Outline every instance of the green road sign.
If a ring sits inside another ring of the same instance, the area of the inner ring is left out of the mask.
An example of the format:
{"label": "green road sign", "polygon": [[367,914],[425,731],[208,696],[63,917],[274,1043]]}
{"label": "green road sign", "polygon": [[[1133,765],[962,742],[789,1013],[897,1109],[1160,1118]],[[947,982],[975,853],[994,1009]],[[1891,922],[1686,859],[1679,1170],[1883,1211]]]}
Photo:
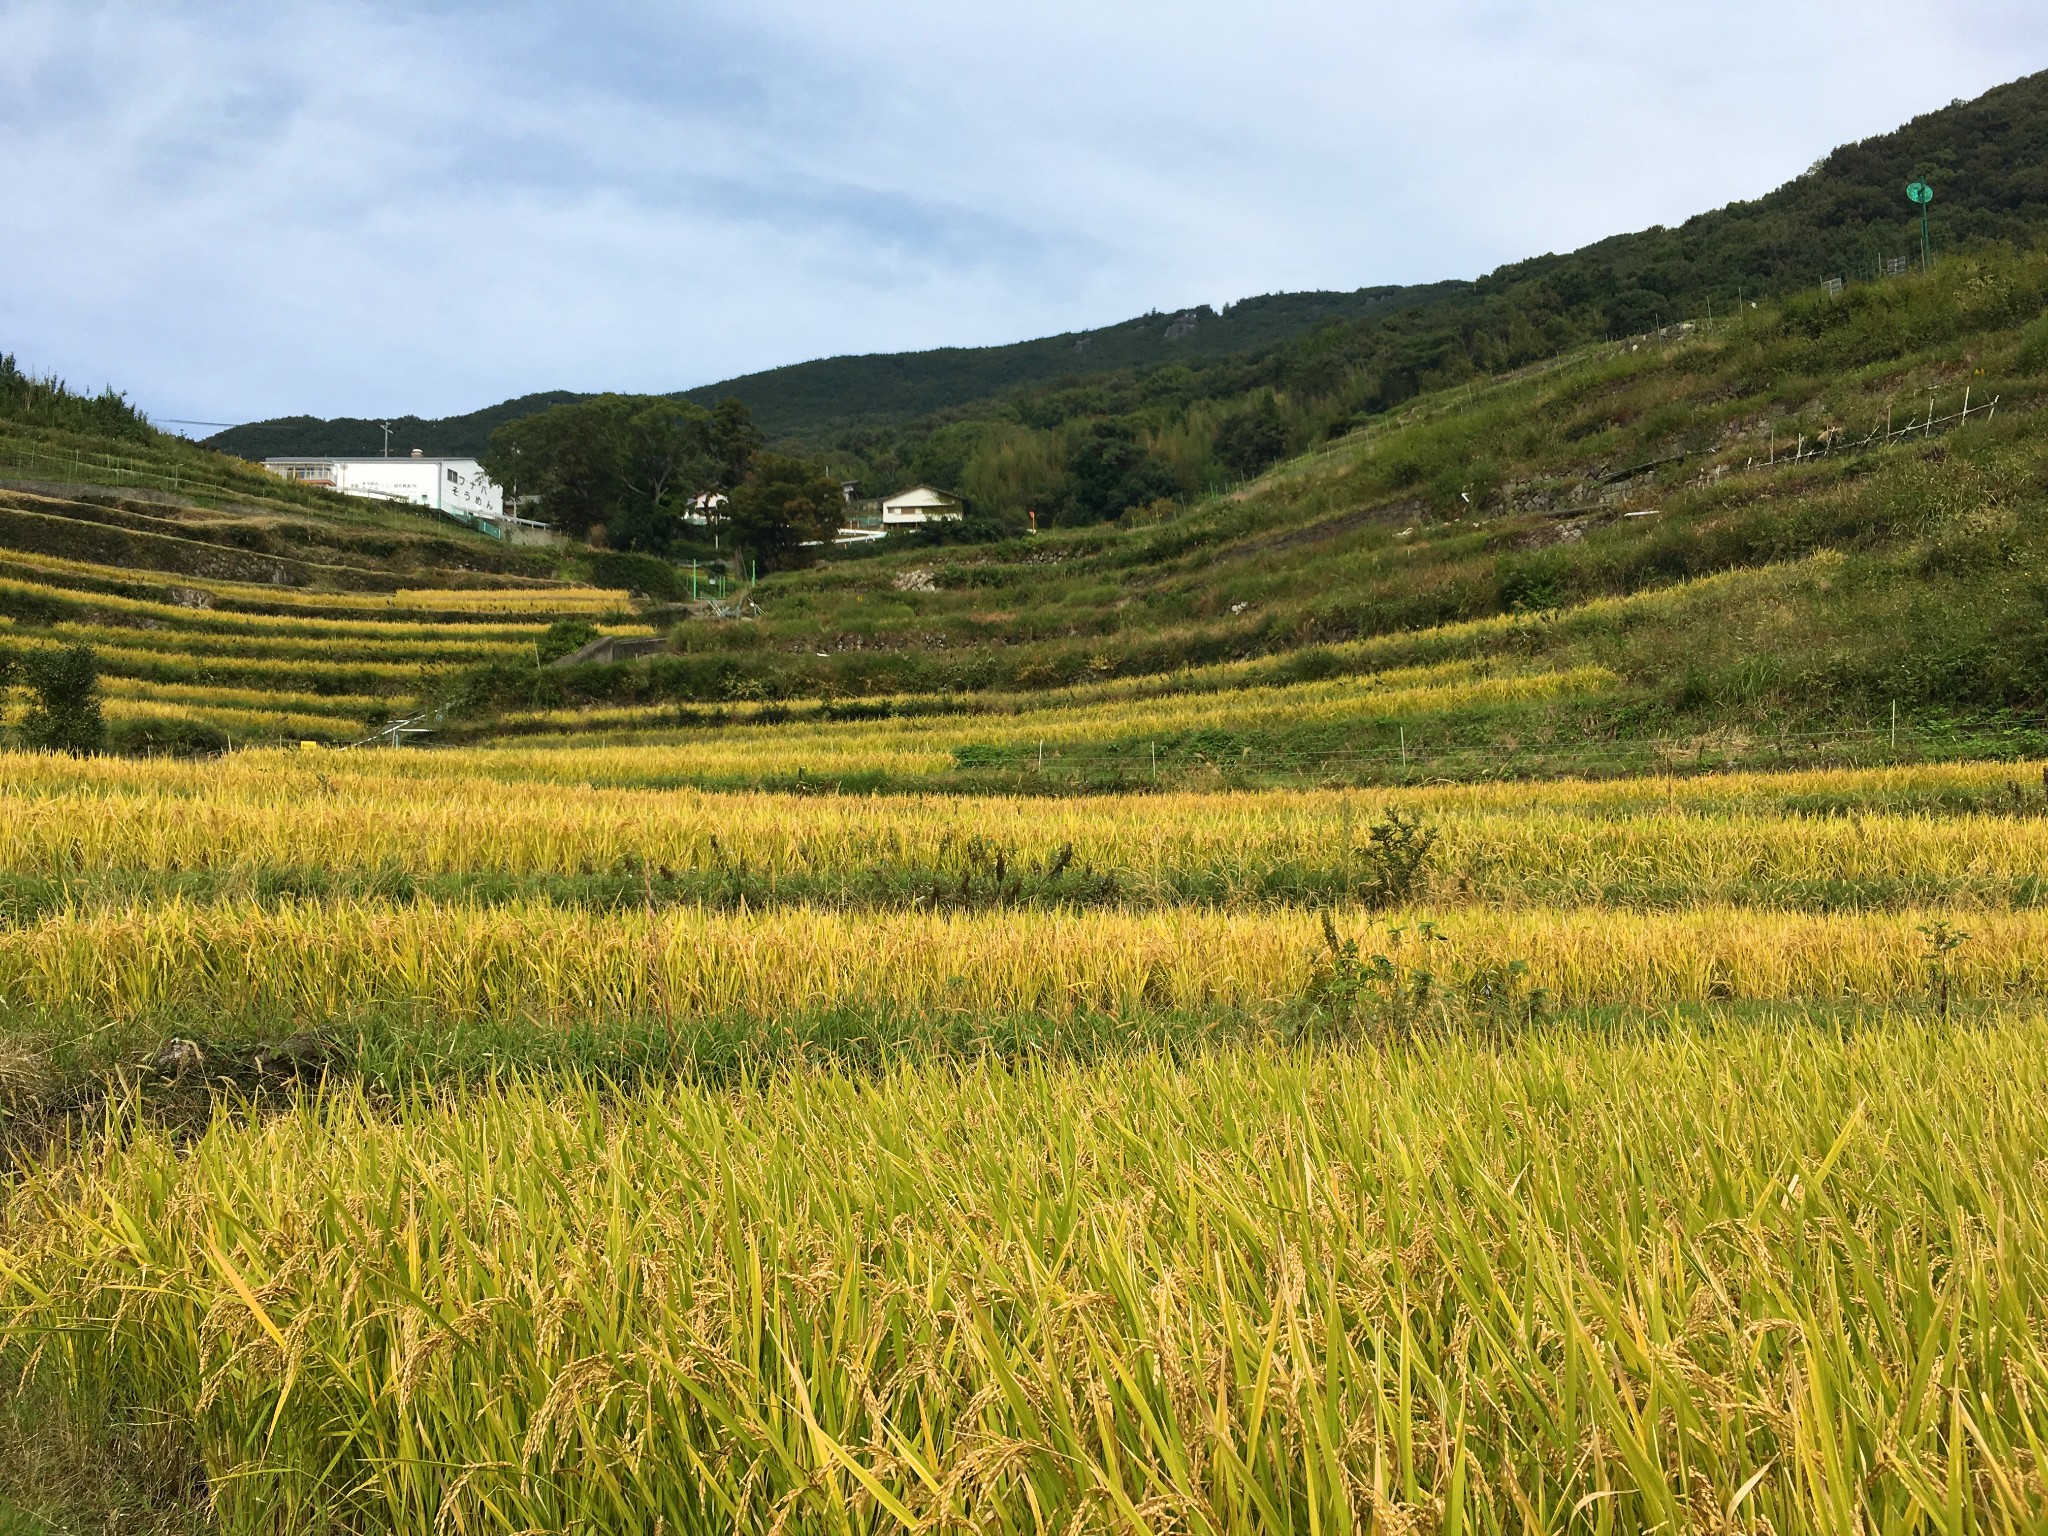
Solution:
{"label": "green road sign", "polygon": [[1931,266],[1931,243],[1929,234],[1927,206],[1934,196],[1932,186],[1917,180],[1908,185],[1907,192],[1908,199],[1918,206],[1921,218],[1923,242],[1923,271]]}

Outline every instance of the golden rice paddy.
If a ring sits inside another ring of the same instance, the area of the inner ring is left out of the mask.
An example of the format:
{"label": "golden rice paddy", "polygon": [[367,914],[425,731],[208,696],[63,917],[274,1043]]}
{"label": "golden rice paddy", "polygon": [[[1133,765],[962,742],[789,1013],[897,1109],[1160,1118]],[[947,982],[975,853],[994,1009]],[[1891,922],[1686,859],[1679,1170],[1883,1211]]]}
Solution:
{"label": "golden rice paddy", "polygon": [[[239,1531],[2031,1531],[2048,1503],[2047,1205],[2048,819],[2039,764],[1125,797],[771,794],[674,787],[717,754],[943,755],[958,720],[714,732],[669,745],[237,753],[217,762],[0,757],[0,1109],[24,1135],[0,1202],[0,1368],[17,1406],[0,1440],[0,1500],[33,1498],[57,1449],[141,1465],[204,1526]],[[1372,708],[1373,685],[1342,679],[1273,708]],[[1185,700],[1103,697],[1086,727],[1110,730]],[[1383,682],[1381,694],[1532,685],[1470,673]],[[1396,892],[1382,851],[1407,826],[1428,840]],[[184,706],[232,713],[237,696],[194,688]]]}

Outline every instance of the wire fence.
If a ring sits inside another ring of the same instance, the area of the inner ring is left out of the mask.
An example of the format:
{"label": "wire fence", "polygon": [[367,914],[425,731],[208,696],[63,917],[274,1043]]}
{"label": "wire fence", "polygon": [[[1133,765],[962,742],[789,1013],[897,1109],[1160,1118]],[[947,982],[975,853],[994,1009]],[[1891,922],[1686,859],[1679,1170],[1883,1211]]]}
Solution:
{"label": "wire fence", "polygon": [[1937,417],[1935,397],[1930,396],[1926,417],[1915,416],[1903,425],[1895,425],[1889,414],[1883,427],[1874,427],[1866,436],[1850,439],[1835,428],[1827,428],[1809,438],[1803,434],[1796,436],[1792,454],[1777,454],[1775,439],[1763,459],[1751,458],[1745,468],[1764,468],[1794,464],[1832,455],[1863,453],[1917,438],[1924,439],[1947,432],[1962,425],[1975,413],[1988,424],[1994,417],[2002,396],[1972,407],[1970,390],[1966,388],[1961,409]]}

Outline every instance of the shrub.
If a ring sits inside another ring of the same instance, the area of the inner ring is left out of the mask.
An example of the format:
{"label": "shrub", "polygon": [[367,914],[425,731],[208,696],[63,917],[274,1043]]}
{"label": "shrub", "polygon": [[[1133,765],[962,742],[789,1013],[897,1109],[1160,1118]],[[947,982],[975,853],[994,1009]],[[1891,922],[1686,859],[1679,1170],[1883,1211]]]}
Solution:
{"label": "shrub", "polygon": [[658,601],[675,601],[684,595],[682,582],[673,565],[653,556],[629,552],[605,552],[592,559],[590,581],[593,586],[635,591]]}
{"label": "shrub", "polygon": [[1432,949],[1447,941],[1431,922],[1418,924],[1412,940],[1400,926],[1387,930],[1388,953],[1363,954],[1357,938],[1340,938],[1329,912],[1320,915],[1325,951],[1315,963],[1301,1001],[1307,1009],[1306,1027],[1313,1033],[1329,1032],[1341,1037],[1362,1034],[1381,1040],[1411,1038],[1426,1028],[1446,1023],[1443,997],[1429,963]]}
{"label": "shrub", "polygon": [[110,735],[107,746],[118,752],[133,755],[181,757],[209,757],[225,753],[231,746],[230,734],[221,727],[190,719],[167,719],[116,724]]}
{"label": "shrub", "polygon": [[2020,369],[2025,373],[2036,374],[2048,372],[2048,315],[2044,315],[2026,327],[2022,333],[2017,361]]}
{"label": "shrub", "polygon": [[35,698],[20,727],[24,742],[33,748],[82,754],[99,751],[105,743],[106,731],[100,707],[97,658],[89,645],[78,645],[59,651],[39,653],[30,657],[23,669]]}
{"label": "shrub", "polygon": [[1369,844],[1357,851],[1360,867],[1360,897],[1367,905],[1377,908],[1396,907],[1411,900],[1440,835],[1420,820],[1391,809],[1383,820],[1371,827]]}
{"label": "shrub", "polygon": [[538,659],[544,665],[573,653],[597,637],[598,631],[594,625],[584,620],[575,618],[562,618],[553,622],[537,644]]}

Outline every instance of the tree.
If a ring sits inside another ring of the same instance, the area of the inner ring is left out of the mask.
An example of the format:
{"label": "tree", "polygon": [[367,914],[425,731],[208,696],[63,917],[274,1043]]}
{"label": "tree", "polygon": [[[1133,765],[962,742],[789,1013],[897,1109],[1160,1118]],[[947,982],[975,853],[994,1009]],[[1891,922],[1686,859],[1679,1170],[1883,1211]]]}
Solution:
{"label": "tree", "polygon": [[1161,497],[1178,497],[1182,488],[1169,466],[1153,458],[1137,439],[1135,428],[1126,421],[1096,420],[1069,457],[1065,497],[1070,521],[1100,521],[1116,517],[1130,507],[1144,505]]}
{"label": "tree", "polygon": [[1219,429],[1216,440],[1216,455],[1239,476],[1250,477],[1283,457],[1288,444],[1286,427],[1273,396],[1268,393],[1262,395],[1257,403],[1228,417]]}
{"label": "tree", "polygon": [[756,457],[749,475],[732,493],[727,517],[737,546],[763,568],[772,570],[794,564],[804,541],[829,539],[845,508],[841,487],[811,462],[764,452]]}
{"label": "tree", "polygon": [[102,749],[106,732],[101,712],[96,654],[89,645],[79,645],[62,650],[32,654],[22,669],[36,698],[22,722],[22,739],[30,748],[86,754]]}
{"label": "tree", "polygon": [[523,492],[537,493],[543,518],[562,533],[584,539],[600,524],[611,548],[661,554],[678,534],[690,499],[718,484],[712,416],[693,403],[660,397],[605,395],[558,406],[512,422],[494,432],[484,466],[496,481],[509,483],[516,473]]}
{"label": "tree", "polygon": [[715,464],[719,488],[729,492],[744,480],[764,445],[764,436],[752,421],[748,407],[736,397],[729,396],[719,402],[712,413],[709,429],[710,450]]}

